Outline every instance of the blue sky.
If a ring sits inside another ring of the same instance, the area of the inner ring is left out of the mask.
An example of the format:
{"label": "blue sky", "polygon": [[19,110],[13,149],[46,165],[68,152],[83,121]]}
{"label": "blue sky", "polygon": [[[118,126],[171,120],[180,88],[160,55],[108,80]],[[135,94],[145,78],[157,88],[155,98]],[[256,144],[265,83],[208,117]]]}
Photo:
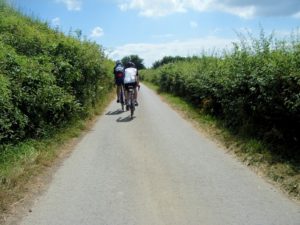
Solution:
{"label": "blue sky", "polygon": [[286,38],[300,26],[300,0],[171,0],[9,0],[15,6],[27,14],[48,22],[53,27],[57,27],[65,33],[80,29],[85,37],[102,45],[105,49],[109,57],[115,60],[131,54],[136,54],[143,58],[146,66],[151,66],[153,62],[167,55],[178,55],[185,56],[198,55],[205,51],[216,49],[231,48],[231,43],[238,40],[236,33],[248,31],[257,35],[261,26],[268,35],[274,30],[276,37]]}

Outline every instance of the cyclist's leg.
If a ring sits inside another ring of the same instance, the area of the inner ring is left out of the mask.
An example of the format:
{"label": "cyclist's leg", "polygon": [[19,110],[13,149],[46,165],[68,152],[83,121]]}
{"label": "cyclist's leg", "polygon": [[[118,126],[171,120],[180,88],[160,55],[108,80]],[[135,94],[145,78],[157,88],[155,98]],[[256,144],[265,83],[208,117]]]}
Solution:
{"label": "cyclist's leg", "polygon": [[130,84],[124,84],[124,90],[125,100],[126,110],[129,110],[129,104],[128,97],[129,99],[129,94],[128,85]]}
{"label": "cyclist's leg", "polygon": [[135,82],[134,89],[134,93],[135,105],[138,106],[137,97],[138,93],[136,92],[138,92],[137,89],[137,85]]}
{"label": "cyclist's leg", "polygon": [[126,106],[128,102],[128,88],[127,84],[124,84],[124,88],[125,102]]}
{"label": "cyclist's leg", "polygon": [[116,91],[117,97],[117,102],[121,101],[120,100],[120,91],[121,89],[119,84],[115,84],[117,85]]}
{"label": "cyclist's leg", "polygon": [[125,101],[124,92],[124,87],[122,83],[120,86],[120,93],[119,91],[120,101],[123,105]]}
{"label": "cyclist's leg", "polygon": [[120,97],[121,85],[123,85],[123,79],[118,78],[115,80],[115,84],[117,85],[117,91],[116,89],[117,97],[117,102],[121,101],[120,100]]}

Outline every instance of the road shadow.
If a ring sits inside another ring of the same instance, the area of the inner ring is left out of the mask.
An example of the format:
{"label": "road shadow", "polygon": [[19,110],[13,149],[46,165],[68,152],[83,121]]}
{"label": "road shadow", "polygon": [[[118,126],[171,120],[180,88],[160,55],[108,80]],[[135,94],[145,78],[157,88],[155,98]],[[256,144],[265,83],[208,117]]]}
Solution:
{"label": "road shadow", "polygon": [[115,121],[118,122],[128,122],[132,121],[135,117],[134,115],[131,119],[131,116],[128,116],[123,118],[121,117],[120,117]]}
{"label": "road shadow", "polygon": [[118,109],[114,111],[109,111],[104,115],[118,115],[124,112],[123,110],[119,109]]}

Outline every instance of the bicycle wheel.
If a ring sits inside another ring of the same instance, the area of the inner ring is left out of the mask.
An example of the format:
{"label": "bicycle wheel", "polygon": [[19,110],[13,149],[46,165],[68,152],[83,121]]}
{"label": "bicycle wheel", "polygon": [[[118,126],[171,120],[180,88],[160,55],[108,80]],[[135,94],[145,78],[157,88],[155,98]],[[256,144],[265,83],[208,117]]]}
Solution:
{"label": "bicycle wheel", "polygon": [[133,91],[131,91],[130,96],[130,107],[131,117],[132,119],[134,114],[135,108],[135,104]]}
{"label": "bicycle wheel", "polygon": [[134,103],[131,103],[130,109],[131,113],[131,119],[133,117],[135,109]]}
{"label": "bicycle wheel", "polygon": [[124,102],[121,102],[121,108],[123,112],[124,110]]}

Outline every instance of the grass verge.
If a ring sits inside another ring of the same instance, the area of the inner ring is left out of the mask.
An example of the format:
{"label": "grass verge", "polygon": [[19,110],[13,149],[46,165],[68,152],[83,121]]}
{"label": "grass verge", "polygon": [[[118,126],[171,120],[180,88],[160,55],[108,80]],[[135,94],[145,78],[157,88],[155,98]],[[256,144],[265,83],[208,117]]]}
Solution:
{"label": "grass verge", "polygon": [[268,149],[267,144],[262,142],[262,141],[234,134],[223,125],[221,121],[213,117],[202,112],[181,98],[168,93],[161,92],[158,86],[143,80],[143,83],[160,94],[163,100],[165,101],[185,118],[192,122],[202,133],[219,144],[223,146],[236,156],[248,166],[249,166],[258,174],[266,178],[294,199],[300,201],[300,165],[294,162],[288,161],[277,155],[272,154]]}
{"label": "grass verge", "polygon": [[101,114],[115,96],[115,91],[113,91],[104,96],[100,102],[91,113],[90,117],[84,120],[79,120],[75,121],[67,127],[56,131],[51,137],[39,140],[28,140],[15,146],[10,145],[4,146],[1,151],[0,158],[0,224],[5,221],[5,217],[18,202],[22,202],[26,195],[32,191],[31,189],[37,181],[36,178],[42,174],[55,163],[55,161],[65,157],[72,150],[74,146],[83,135],[95,122],[97,115]]}

